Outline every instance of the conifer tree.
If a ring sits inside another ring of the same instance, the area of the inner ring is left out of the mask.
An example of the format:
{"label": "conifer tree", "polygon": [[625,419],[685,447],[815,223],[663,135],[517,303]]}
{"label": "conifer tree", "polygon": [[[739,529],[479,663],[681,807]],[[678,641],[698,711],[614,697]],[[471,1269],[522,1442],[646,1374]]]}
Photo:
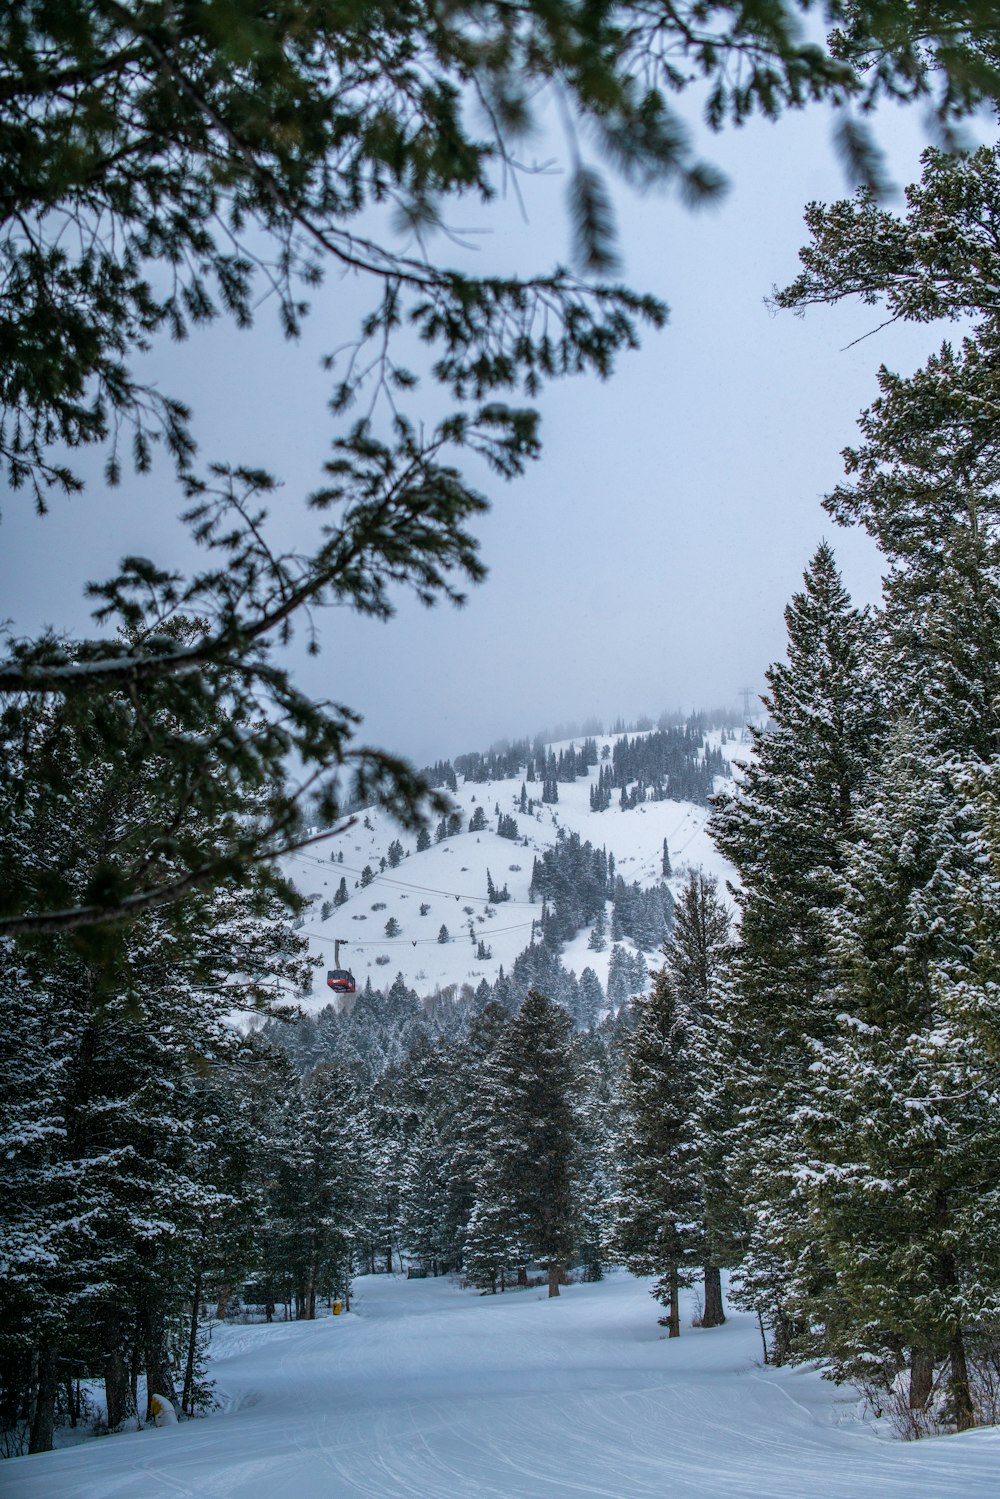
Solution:
{"label": "conifer tree", "polygon": [[973,810],[956,794],[946,763],[934,751],[935,736],[903,723],[892,733],[878,775],[878,796],[858,817],[858,835],[844,874],[844,902],[833,927],[842,970],[836,993],[843,1011],[838,1035],[825,1044],[812,1068],[809,1107],[803,1113],[801,1193],[813,1233],[822,1248],[827,1275],[819,1281],[797,1265],[791,1293],[803,1321],[822,1317],[828,1327],[823,1352],[841,1374],[878,1368],[889,1385],[903,1357],[910,1366],[910,1407],[927,1403],[930,1371],[946,1366],[951,1421],[960,1430],[976,1422],[966,1351],[966,1337],[984,1315],[1000,1281],[989,1163],[998,1145],[997,1086],[952,982],[976,949],[963,895],[982,878],[984,861],[972,852],[982,841]]}
{"label": "conifer tree", "polygon": [[736,1104],[724,1055],[723,1036],[724,984],[731,955],[729,914],[713,877],[692,871],[676,903],[673,935],[664,947],[665,966],[672,981],[680,1024],[685,1028],[694,1094],[690,1103],[696,1131],[697,1164],[704,1215],[704,1326],[715,1326],[725,1321],[719,1268],[738,1258],[739,1207],[729,1167]]}
{"label": "conifer tree", "polygon": [[[607,994],[608,1002],[613,1011],[617,1011],[624,1006],[636,989],[631,955],[619,943],[612,946],[609,959]],[[645,966],[643,962],[643,979],[645,975]]]}
{"label": "conifer tree", "polygon": [[578,1081],[570,1044],[572,1021],[564,1010],[536,990],[531,990],[502,1034],[489,1063],[491,1093],[496,1117],[503,1121],[506,1142],[504,1162],[495,1188],[499,1199],[509,1203],[508,1221],[516,1227],[526,1253],[548,1269],[549,1296],[558,1296],[560,1273],[568,1265],[575,1243],[575,1215],[574,1172],[577,1156],[578,1123],[576,1105]]}
{"label": "conifer tree", "polygon": [[603,900],[598,908],[588,940],[588,950],[598,952],[606,950],[606,924],[605,909]]}
{"label": "conifer tree", "polygon": [[664,969],[657,975],[651,994],[636,1001],[636,1026],[628,1054],[626,1092],[627,1111],[623,1163],[619,1181],[614,1247],[628,1268],[637,1274],[657,1274],[653,1293],[667,1308],[666,1324],[671,1338],[680,1335],[679,1287],[690,1282],[703,1258],[702,1202],[697,1161],[696,1086],[686,1030],[671,975]]}
{"label": "conifer tree", "polygon": [[[718,798],[711,825],[712,836],[739,872],[740,938],[726,991],[723,1056],[744,1122],[734,1137],[734,1172],[750,1215],[747,1252],[740,1272],[742,1297],[773,1322],[779,1359],[790,1351],[795,1329],[783,1308],[791,1262],[808,1250],[809,1230],[795,1187],[798,1149],[785,1127],[800,1104],[816,1044],[834,1034],[839,1006],[831,992],[836,969],[830,947],[829,916],[839,902],[845,843],[875,753],[881,721],[866,618],[852,608],[828,545],[820,545],[787,611],[788,660],[770,668],[764,704],[770,719],[767,729],[749,727],[755,754],[738,785]],[[789,1260],[774,1256],[776,1238],[788,1246]]]}
{"label": "conifer tree", "polygon": [[574,1016],[579,1030],[591,1030],[596,1026],[605,1003],[605,995],[599,979],[593,969],[585,967],[580,975],[578,993],[578,1003]]}

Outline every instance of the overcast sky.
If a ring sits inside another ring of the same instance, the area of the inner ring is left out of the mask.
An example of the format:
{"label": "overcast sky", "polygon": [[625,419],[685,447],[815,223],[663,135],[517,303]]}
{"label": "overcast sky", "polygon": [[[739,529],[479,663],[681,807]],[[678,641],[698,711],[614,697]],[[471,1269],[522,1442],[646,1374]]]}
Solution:
{"label": "overcast sky", "polygon": [[[680,706],[738,704],[741,687],[762,688],[765,668],[784,650],[783,608],[820,538],[832,540],[848,584],[859,603],[878,598],[879,560],[864,537],[832,527],[819,501],[841,476],[840,450],[854,438],[856,415],[875,393],[878,363],[909,371],[922,361],[938,335],[924,328],[892,328],[847,348],[881,320],[874,308],[816,310],[804,319],[769,313],[763,298],[795,276],[806,200],[845,196],[847,185],[830,143],[828,115],[819,109],[712,138],[702,148],[732,176],[724,205],[695,215],[669,197],[632,198],[617,190],[626,281],[669,302],[669,326],[622,360],[612,382],[581,379],[554,384],[542,394],[544,455],[523,481],[490,484],[495,507],[479,529],[490,576],[460,613],[445,605],[427,612],[407,599],[387,626],[337,612],[319,617],[322,654],[300,660],[302,684],[362,711],[365,739],[423,761],[593,713],[607,719]],[[334,280],[322,291],[302,342],[283,344],[266,305],[252,333],[217,328],[181,346],[157,346],[150,367],[163,386],[196,407],[202,455],[258,463],[283,476],[279,523],[287,540],[301,523],[301,496],[317,485],[334,427],[325,407],[331,381],[317,367],[321,354],[349,336],[360,302],[354,286]],[[109,575],[126,550],[161,557],[177,544],[168,521],[177,504],[165,473],[127,482],[110,500],[98,486],[36,519],[24,494],[6,498],[0,540],[1,611],[27,633],[44,624],[81,628],[83,579]],[[511,197],[495,211],[474,263],[534,271],[568,255],[562,177],[554,172],[523,183],[527,222]],[[924,136],[916,113],[881,114],[878,132],[900,183],[916,176]],[[460,210],[451,217],[459,227],[477,221]]]}

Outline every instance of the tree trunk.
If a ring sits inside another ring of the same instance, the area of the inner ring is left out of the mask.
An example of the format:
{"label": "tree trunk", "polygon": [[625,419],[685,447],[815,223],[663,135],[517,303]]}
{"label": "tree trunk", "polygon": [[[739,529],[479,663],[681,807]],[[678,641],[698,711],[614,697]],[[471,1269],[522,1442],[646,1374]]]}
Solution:
{"label": "tree trunk", "polygon": [[189,1415],[194,1415],[193,1390],[197,1352],[198,1325],[201,1294],[202,1276],[200,1269],[196,1276],[192,1300],[190,1327],[181,1404],[184,1412]]}
{"label": "tree trunk", "polygon": [[560,1269],[558,1265],[550,1265],[548,1268],[548,1298],[559,1297],[559,1287]]}
{"label": "tree trunk", "polygon": [[151,1399],[154,1394],[165,1396],[172,1404],[176,1404],[176,1394],[164,1344],[164,1319],[162,1309],[157,1303],[147,1303],[142,1312],[142,1327],[144,1359],[147,1381],[146,1420],[152,1419]]}
{"label": "tree trunk", "polygon": [[801,1324],[787,1317],[784,1312],[779,1311],[776,1315],[773,1323],[774,1339],[774,1364],[780,1366],[786,1363],[792,1353],[796,1338],[800,1336],[802,1330]]}
{"label": "tree trunk", "polygon": [[127,1417],[130,1407],[129,1373],[124,1354],[124,1342],[120,1314],[113,1310],[104,1319],[102,1329],[103,1374],[107,1412],[107,1425],[109,1430],[115,1431]]}
{"label": "tree trunk", "polygon": [[933,1386],[933,1364],[929,1353],[924,1349],[915,1347],[911,1350],[908,1402],[909,1410],[923,1410],[929,1400]]}
{"label": "tree trunk", "polygon": [[949,1344],[950,1374],[950,1395],[957,1432],[968,1430],[976,1426],[976,1417],[969,1385],[964,1338],[960,1327],[957,1327]]}
{"label": "tree trunk", "polygon": [[679,1281],[677,1269],[672,1267],[668,1275],[669,1297],[667,1324],[668,1328],[668,1338],[680,1337],[679,1301]]}
{"label": "tree trunk", "polygon": [[217,1303],[215,1313],[216,1320],[222,1321],[224,1319],[228,1305],[232,1292],[232,1287],[230,1283],[224,1282],[219,1286],[217,1296]]}
{"label": "tree trunk", "polygon": [[526,1266],[520,1265],[517,1270],[517,1285],[526,1287],[528,1284],[528,1279]]}
{"label": "tree trunk", "polygon": [[714,1327],[724,1324],[726,1320],[723,1301],[720,1268],[713,1266],[706,1266],[704,1270],[704,1309],[702,1321],[702,1327]]}
{"label": "tree trunk", "polygon": [[770,1361],[763,1318],[761,1310],[757,1308],[757,1315],[763,1350],[763,1361],[766,1366]]}
{"label": "tree trunk", "polygon": [[391,1241],[386,1247],[386,1273],[390,1275],[393,1273],[393,1251]]}
{"label": "tree trunk", "polygon": [[38,1356],[38,1379],[35,1405],[29,1437],[29,1453],[49,1452],[52,1448],[53,1442],[57,1385],[58,1350],[53,1344],[41,1349]]}
{"label": "tree trunk", "polygon": [[137,1320],[130,1364],[129,1385],[131,1405],[130,1409],[134,1411],[138,1417],[139,1410],[138,1403],[138,1382],[141,1358],[141,1330]]}

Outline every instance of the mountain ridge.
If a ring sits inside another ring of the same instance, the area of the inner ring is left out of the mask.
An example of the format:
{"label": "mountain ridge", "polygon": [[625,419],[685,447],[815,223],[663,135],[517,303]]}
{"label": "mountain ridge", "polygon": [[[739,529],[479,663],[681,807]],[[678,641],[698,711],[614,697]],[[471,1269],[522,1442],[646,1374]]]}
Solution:
{"label": "mountain ridge", "polygon": [[[324,981],[341,940],[341,965],[352,969],[359,989],[370,979],[374,987],[385,987],[399,974],[421,997],[497,979],[501,966],[508,974],[517,955],[539,936],[544,902],[531,892],[533,862],[574,834],[613,857],[613,870],[628,884],[650,891],[663,880],[663,848],[666,841],[671,871],[664,881],[675,894],[690,868],[703,868],[725,885],[735,874],[707,837],[708,806],[666,795],[624,808],[614,798],[604,810],[592,810],[593,790],[623,740],[640,740],[658,732],[655,728],[587,736],[596,744],[597,762],[570,781],[557,784],[558,802],[540,801],[542,782],[515,776],[477,781],[458,774],[450,794],[462,826],[420,851],[383,810],[372,807],[357,810],[355,823],[325,858],[312,851],[289,856],[284,869],[309,902],[299,930],[309,940],[310,956],[321,959],[312,993],[302,1003],[311,1012],[336,998]],[[592,921],[561,946],[561,963],[578,976],[588,966],[606,986],[612,938],[600,952],[589,945]],[[728,727],[707,726],[699,749],[719,752],[727,768],[750,750]],[[579,743],[570,739],[545,745],[545,755],[566,757]],[[513,818],[518,837],[499,835],[496,826]],[[632,953],[640,949],[627,935],[614,938]],[[343,880],[347,898],[337,907],[333,903]],[[486,826],[468,831],[480,809]],[[605,906],[606,926],[612,930],[613,904]],[[398,864],[389,862],[392,845],[397,844]],[[716,774],[713,788],[717,793],[726,778]],[[520,810],[529,797],[531,814]]]}

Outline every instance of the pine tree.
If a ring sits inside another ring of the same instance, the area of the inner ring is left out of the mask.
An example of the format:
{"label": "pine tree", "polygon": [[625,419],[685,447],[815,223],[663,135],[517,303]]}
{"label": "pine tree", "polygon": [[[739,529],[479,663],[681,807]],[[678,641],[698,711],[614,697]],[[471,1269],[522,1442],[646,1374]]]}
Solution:
{"label": "pine tree", "polygon": [[858,836],[844,874],[845,900],[834,925],[841,975],[836,994],[843,1011],[838,1035],[826,1044],[812,1069],[810,1101],[801,1126],[803,1161],[799,1190],[824,1256],[826,1275],[821,1280],[798,1269],[791,1286],[797,1313],[804,1320],[819,1314],[829,1322],[824,1354],[840,1374],[875,1368],[889,1385],[904,1355],[911,1368],[911,1406],[926,1403],[926,1370],[947,1364],[952,1423],[960,1430],[976,1422],[965,1344],[1000,1283],[988,1162],[997,1147],[996,1085],[965,1016],[955,979],[974,948],[963,894],[981,880],[984,860],[976,860],[977,819],[952,784],[947,762],[935,755],[933,738],[904,723],[892,734],[878,774],[878,797],[858,817]]}
{"label": "pine tree", "polygon": [[702,1202],[697,1161],[696,1086],[686,1030],[671,976],[664,969],[657,975],[651,995],[636,1002],[636,1027],[628,1055],[626,1094],[627,1116],[623,1164],[620,1177],[614,1245],[627,1267],[637,1274],[657,1274],[653,1293],[668,1309],[664,1322],[671,1338],[679,1335],[679,1289],[690,1282],[703,1258]]}
{"label": "pine tree", "polygon": [[677,901],[673,934],[664,947],[665,967],[671,978],[681,1022],[685,1028],[694,1093],[691,1107],[696,1133],[697,1164],[704,1219],[704,1295],[703,1326],[716,1326],[725,1321],[719,1267],[733,1264],[738,1257],[741,1214],[729,1167],[736,1107],[723,1045],[725,993],[724,985],[731,956],[730,919],[714,878],[692,870]]}
{"label": "pine tree", "polygon": [[505,1156],[495,1187],[495,1201],[509,1204],[502,1209],[528,1254],[549,1270],[549,1296],[558,1296],[560,1274],[569,1262],[575,1243],[575,1216],[574,1169],[577,1153],[578,1122],[576,1108],[578,1081],[570,1046],[572,1021],[563,1009],[533,989],[502,1034],[489,1062],[490,1090],[496,1117],[504,1122]]}
{"label": "pine tree", "polygon": [[599,979],[594,971],[589,967],[585,967],[580,975],[577,1007],[574,1013],[577,1028],[582,1031],[591,1030],[596,1026],[605,1003],[605,995]]}
{"label": "pine tree", "polygon": [[[740,944],[734,954],[721,1034],[726,1065],[745,1124],[734,1136],[734,1173],[751,1218],[739,1294],[773,1323],[779,1359],[791,1351],[796,1329],[783,1308],[793,1263],[808,1250],[810,1232],[795,1186],[798,1148],[785,1125],[799,1106],[817,1043],[834,1034],[839,1006],[831,991],[837,970],[830,947],[829,917],[839,903],[844,850],[878,740],[880,712],[870,661],[868,621],[851,607],[828,546],[820,545],[786,613],[789,658],[768,671],[769,692],[762,699],[771,719],[767,729],[750,728],[755,755],[737,787],[718,798],[711,828],[716,843],[739,870]],[[774,1254],[777,1239],[787,1246],[787,1260]]]}
{"label": "pine tree", "polygon": [[[607,997],[612,1011],[616,1011],[623,1007],[636,990],[631,956],[625,948],[617,944],[612,947],[609,958]],[[642,963],[642,980],[644,985],[646,964]]]}

